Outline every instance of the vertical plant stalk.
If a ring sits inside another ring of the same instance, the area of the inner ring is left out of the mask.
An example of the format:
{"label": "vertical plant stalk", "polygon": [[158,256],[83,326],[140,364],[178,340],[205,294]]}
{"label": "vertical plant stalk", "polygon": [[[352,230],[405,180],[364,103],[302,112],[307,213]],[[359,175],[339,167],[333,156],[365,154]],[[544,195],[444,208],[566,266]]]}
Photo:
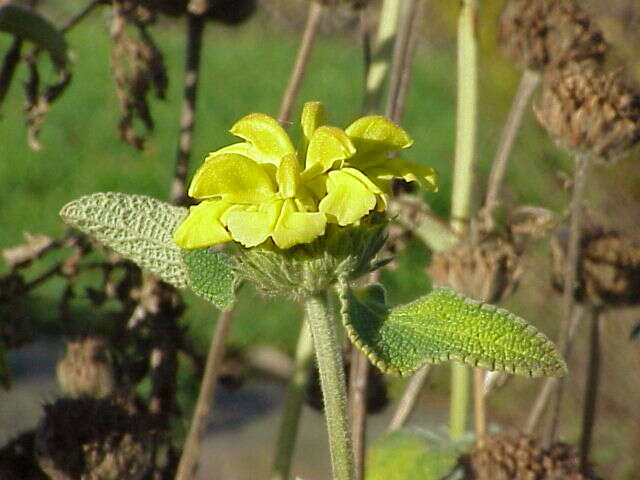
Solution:
{"label": "vertical plant stalk", "polygon": [[[537,396],[531,409],[525,425],[524,430],[527,435],[533,435],[541,419],[551,395],[557,386],[558,377],[546,377],[544,382]],[[564,357],[565,359],[569,356],[574,337],[583,314],[583,309],[578,305],[574,310],[572,315],[566,351]]]}
{"label": "vertical plant stalk", "polygon": [[327,293],[310,297],[305,302],[305,309],[313,339],[323,396],[325,416],[327,425],[332,466],[334,480],[354,480],[354,463],[351,437],[348,420],[346,388],[343,363],[336,328],[336,322],[329,301]]}
{"label": "vertical plant stalk", "polygon": [[368,381],[370,366],[368,358],[357,347],[352,346],[351,353],[349,391],[349,405],[354,456],[355,480],[361,480],[364,478],[365,466],[365,460],[367,405],[367,399]]}
{"label": "vertical plant stalk", "polygon": [[414,409],[425,382],[430,372],[431,365],[427,364],[419,369],[412,377],[407,386],[397,406],[387,430],[390,432],[401,429],[405,425]]}
{"label": "vertical plant stalk", "polygon": [[21,39],[17,37],[15,37],[12,42],[10,47],[5,53],[0,71],[0,105],[2,105],[10,86],[17,66],[20,60],[20,55],[23,43]]}
{"label": "vertical plant stalk", "polygon": [[170,190],[170,202],[177,205],[183,205],[187,203],[186,182],[192,148],[193,136],[195,125],[195,116],[197,97],[197,91],[201,58],[202,42],[204,27],[204,17],[191,14],[187,14],[187,43],[183,97],[180,125],[180,133],[172,182]]}
{"label": "vertical plant stalk", "polygon": [[419,24],[421,7],[425,3],[421,0],[407,0],[402,2],[393,52],[393,58],[389,80],[389,84],[385,114],[398,124],[402,116],[401,111],[403,111],[410,78],[413,55],[417,38],[417,28]]}
{"label": "vertical plant stalk", "polygon": [[363,100],[363,109],[364,113],[375,113],[380,112],[384,88],[388,73],[390,68],[395,39],[398,27],[398,19],[400,14],[401,0],[384,0],[380,13],[378,29],[371,53],[371,63],[368,68],[365,84],[365,92]]}
{"label": "vertical plant stalk", "polygon": [[[451,228],[459,234],[465,231],[471,212],[472,190],[475,174],[475,150],[477,115],[477,45],[476,34],[477,0],[462,0],[458,26],[458,72],[456,134],[456,139],[451,216]],[[466,428],[469,402],[469,368],[463,364],[452,363],[451,368],[450,438],[455,441],[462,436]]]}
{"label": "vertical plant stalk", "polygon": [[308,65],[312,49],[315,42],[322,18],[324,7],[318,0],[310,0],[309,5],[309,11],[300,46],[288,84],[283,97],[278,117],[280,124],[284,126],[289,122],[290,116],[300,89],[304,75]]}
{"label": "vertical plant stalk", "polygon": [[[570,211],[570,226],[565,268],[564,277],[563,304],[563,316],[561,321],[557,344],[560,354],[565,358],[568,348],[570,323],[575,304],[575,291],[577,287],[579,264],[581,258],[580,245],[582,230],[581,222],[585,189],[587,177],[589,159],[577,155],[575,163],[574,181]],[[552,400],[548,433],[546,440],[546,445],[551,445],[555,439],[562,399],[564,379],[562,378],[557,381],[555,391],[552,395]]]}
{"label": "vertical plant stalk", "polygon": [[531,70],[525,70],[522,75],[505,124],[503,128],[496,153],[493,161],[488,183],[484,204],[480,216],[487,230],[493,230],[493,213],[500,204],[500,196],[505,177],[510,156],[525,112],[540,81],[540,74]]}
{"label": "vertical plant stalk", "polygon": [[294,369],[289,382],[277,444],[273,469],[271,475],[271,480],[288,480],[292,461],[306,387],[313,359],[313,341],[307,320],[301,326],[294,361]]}
{"label": "vertical plant stalk", "polygon": [[477,448],[483,448],[485,443],[486,435],[486,426],[487,422],[486,417],[486,397],[484,393],[484,385],[485,373],[483,369],[479,368],[474,368],[474,416],[476,440]]}
{"label": "vertical plant stalk", "polygon": [[600,309],[592,307],[590,322],[591,322],[591,332],[589,361],[585,381],[585,395],[583,416],[582,423],[582,431],[580,443],[580,457],[581,469],[584,471],[587,467],[589,459],[596,416],[597,399],[600,380],[602,319]]}
{"label": "vertical plant stalk", "polygon": [[220,313],[215,329],[207,357],[206,364],[195,409],[176,475],[175,480],[191,480],[194,476],[199,455],[201,438],[207,422],[209,414],[213,406],[217,384],[217,378],[224,354],[226,341],[233,317],[233,310]]}

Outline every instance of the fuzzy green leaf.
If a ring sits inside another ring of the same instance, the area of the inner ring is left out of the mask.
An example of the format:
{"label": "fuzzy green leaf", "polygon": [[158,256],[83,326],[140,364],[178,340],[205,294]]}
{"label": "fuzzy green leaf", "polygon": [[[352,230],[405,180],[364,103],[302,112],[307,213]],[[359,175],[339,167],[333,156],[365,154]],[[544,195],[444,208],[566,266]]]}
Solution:
{"label": "fuzzy green leaf", "polygon": [[367,354],[372,363],[385,372],[403,375],[411,373],[424,364],[453,360],[491,370],[503,370],[515,374],[533,376],[563,376],[566,372],[566,365],[549,339],[522,319],[504,309],[469,299],[449,289],[438,289],[412,303],[389,310],[386,304],[384,289],[378,284],[355,292],[343,286],[340,293],[342,308],[342,317],[351,341]]}
{"label": "fuzzy green leaf", "polygon": [[67,43],[62,33],[45,18],[36,11],[13,4],[0,6],[0,31],[4,31],[12,34],[19,38],[33,42],[39,47],[48,51],[55,65],[60,68],[64,66],[67,62]]}
{"label": "fuzzy green leaf", "polygon": [[224,311],[229,309],[233,303],[235,296],[235,277],[232,271],[228,257],[214,248],[209,247],[191,250],[183,250],[183,256],[187,269],[191,287],[196,294],[204,298]]}
{"label": "fuzzy green leaf", "polygon": [[172,234],[187,213],[187,208],[174,206],[146,196],[111,192],[94,194],[82,197],[65,205],[60,213],[65,222],[94,237],[101,243],[146,269],[159,276],[162,280],[179,288],[188,286],[188,277],[186,267],[180,249],[173,243]]}

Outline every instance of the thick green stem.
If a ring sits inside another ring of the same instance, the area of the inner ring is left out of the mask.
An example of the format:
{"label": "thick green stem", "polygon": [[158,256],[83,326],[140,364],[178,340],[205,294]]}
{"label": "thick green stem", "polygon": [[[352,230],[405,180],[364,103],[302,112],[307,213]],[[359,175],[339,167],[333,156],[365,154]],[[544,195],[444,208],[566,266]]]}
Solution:
{"label": "thick green stem", "polygon": [[335,320],[330,307],[327,293],[308,298],[305,302],[305,308],[309,325],[313,338],[324,401],[324,408],[327,425],[334,480],[352,480],[354,476],[354,463],[351,436],[348,422],[346,388],[344,369],[336,328]]}
{"label": "thick green stem", "polygon": [[275,460],[270,480],[288,480],[294,450],[305,391],[313,358],[313,342],[308,323],[304,321],[300,331],[294,362],[294,370],[289,382],[287,394],[284,406],[283,416],[277,443]]}
{"label": "thick green stem", "polygon": [[[477,10],[477,0],[463,0],[461,6],[458,28],[458,75],[456,143],[451,214],[451,226],[458,233],[465,231],[471,211],[472,189],[475,171],[475,149],[477,106],[477,46],[475,29]],[[450,436],[453,440],[460,438],[466,429],[468,412],[470,375],[468,367],[458,364],[452,364],[452,373],[450,419]]]}

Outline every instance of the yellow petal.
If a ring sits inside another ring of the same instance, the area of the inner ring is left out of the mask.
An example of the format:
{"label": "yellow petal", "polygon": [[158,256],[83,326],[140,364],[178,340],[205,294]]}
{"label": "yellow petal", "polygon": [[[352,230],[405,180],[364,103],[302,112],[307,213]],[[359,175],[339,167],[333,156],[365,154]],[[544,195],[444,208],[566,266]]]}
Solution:
{"label": "yellow petal", "polygon": [[255,113],[247,116],[236,122],[230,130],[232,134],[244,139],[251,144],[263,155],[265,159],[277,165],[282,157],[288,154],[294,154],[295,150],[288,135],[276,120],[267,115],[259,113]]}
{"label": "yellow petal", "polygon": [[343,169],[329,172],[327,182],[327,196],[323,198],[319,205],[319,210],[336,219],[337,223],[342,226],[350,224],[355,222],[367,214],[375,207],[377,202],[375,194],[360,180]]}
{"label": "yellow petal", "polygon": [[237,209],[228,212],[225,219],[227,223],[227,227],[231,234],[233,239],[248,248],[256,246],[264,242],[270,236],[273,231],[279,216],[283,201],[274,201],[257,211],[249,211]]}
{"label": "yellow petal", "polygon": [[325,124],[325,112],[323,104],[320,102],[308,102],[304,104],[301,117],[302,137],[301,155],[305,153],[311,138],[316,129]]}
{"label": "yellow petal", "polygon": [[282,159],[277,171],[277,179],[280,195],[284,198],[291,198],[295,196],[297,192],[300,180],[300,169],[298,160],[295,155],[286,155]]}
{"label": "yellow petal", "polygon": [[[341,162],[351,157],[356,153],[356,149],[349,138],[344,131],[335,127],[323,126],[315,130],[311,138],[307,152],[305,165],[308,172],[313,172],[313,176],[327,171],[333,167],[337,162]],[[342,166],[339,163],[338,167]]]}
{"label": "yellow petal", "polygon": [[358,154],[369,153],[377,153],[394,151],[410,147],[414,143],[406,131],[386,118],[381,116],[365,116],[355,121],[345,130],[358,150]]}
{"label": "yellow petal", "polygon": [[289,248],[295,245],[305,243],[310,243],[318,237],[324,234],[326,225],[326,216],[322,213],[317,212],[313,213],[307,213],[297,212],[293,200],[286,200],[281,210],[280,216],[277,223],[272,236],[275,243],[279,248],[284,249]]}
{"label": "yellow petal", "polygon": [[189,189],[189,196],[199,199],[218,197],[231,203],[252,204],[260,204],[272,198],[276,191],[273,181],[263,166],[244,156],[233,153],[226,153],[209,158],[195,174]]}
{"label": "yellow petal", "polygon": [[401,178],[408,182],[417,182],[420,186],[428,189],[432,191],[437,191],[438,187],[438,176],[436,171],[431,167],[399,158],[393,158],[387,160],[384,164],[364,171],[375,180],[384,180],[389,181],[395,178]]}
{"label": "yellow petal", "polygon": [[188,216],[180,225],[173,234],[173,240],[176,245],[183,249],[192,249],[205,247],[230,241],[231,237],[220,221],[220,216],[229,208],[230,204],[220,200],[214,200],[212,201],[205,201],[197,205],[190,208]]}

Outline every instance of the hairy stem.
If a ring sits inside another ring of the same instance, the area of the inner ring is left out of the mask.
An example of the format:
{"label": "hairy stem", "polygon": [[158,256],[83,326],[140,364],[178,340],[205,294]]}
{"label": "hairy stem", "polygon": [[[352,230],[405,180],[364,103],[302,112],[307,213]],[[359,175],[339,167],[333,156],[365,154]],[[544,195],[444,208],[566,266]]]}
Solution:
{"label": "hairy stem", "polygon": [[191,480],[194,476],[198,459],[201,439],[214,401],[218,374],[223,359],[227,337],[233,317],[233,310],[220,313],[208,353],[206,364],[195,409],[176,475],[176,480]]}
{"label": "hairy stem", "polygon": [[427,364],[419,369],[412,377],[407,386],[398,404],[388,427],[388,431],[394,431],[403,427],[408,420],[415,406],[430,371],[431,365]]}
{"label": "hairy stem", "polygon": [[596,411],[601,365],[601,345],[602,323],[601,313],[599,309],[592,308],[591,317],[591,327],[590,350],[588,366],[585,381],[585,394],[582,424],[582,431],[580,443],[580,458],[581,468],[584,472],[588,464],[592,442],[594,428],[596,417]]}
{"label": "hairy stem", "polygon": [[[465,232],[471,212],[472,189],[475,172],[475,146],[477,115],[477,44],[475,27],[477,14],[477,0],[463,0],[461,4],[458,27],[458,72],[456,134],[456,142],[451,213],[451,226],[456,233]],[[450,436],[453,441],[459,439],[466,429],[469,400],[469,367],[453,362],[451,369]]]}
{"label": "hairy stem", "polygon": [[351,436],[348,422],[346,388],[343,363],[336,328],[335,318],[329,305],[329,299],[327,294],[309,297],[305,302],[305,309],[313,338],[323,395],[333,473],[333,480],[354,480],[354,463]]}
{"label": "hairy stem", "polygon": [[275,461],[271,475],[271,480],[288,480],[299,424],[305,392],[313,359],[313,341],[307,320],[301,326],[295,357],[293,373],[290,377],[276,449]]}
{"label": "hairy stem", "polygon": [[363,109],[365,113],[375,113],[380,112],[384,88],[392,58],[392,53],[394,49],[394,42],[397,31],[401,4],[401,0],[384,0],[380,14],[380,21],[371,53],[371,62],[368,68],[365,87],[365,93],[363,101]]}
{"label": "hairy stem", "polygon": [[525,112],[533,94],[540,80],[539,73],[529,70],[525,70],[520,79],[519,85],[512,102],[506,122],[503,128],[496,153],[493,162],[488,182],[484,205],[480,215],[485,225],[489,230],[493,230],[493,213],[500,203],[500,196],[505,177],[510,156]]}
{"label": "hairy stem", "polygon": [[[561,321],[557,344],[560,354],[565,358],[568,346],[569,330],[574,308],[580,258],[581,258],[580,245],[582,230],[581,222],[589,159],[577,156],[575,164],[574,181],[570,211],[570,225],[564,276],[563,305],[563,316]],[[564,380],[559,378],[552,400],[549,428],[546,440],[547,445],[552,444],[555,438],[562,399]]]}
{"label": "hairy stem", "polygon": [[320,26],[324,7],[319,1],[311,0],[309,3],[309,11],[297,57],[285,92],[282,101],[278,117],[280,123],[284,126],[288,123],[309,61],[311,52]]}
{"label": "hairy stem", "polygon": [[187,14],[187,45],[182,109],[181,113],[179,142],[176,157],[173,178],[170,191],[170,202],[179,206],[187,203],[186,182],[190,160],[195,122],[195,116],[200,65],[204,24],[204,17],[192,14]]}

